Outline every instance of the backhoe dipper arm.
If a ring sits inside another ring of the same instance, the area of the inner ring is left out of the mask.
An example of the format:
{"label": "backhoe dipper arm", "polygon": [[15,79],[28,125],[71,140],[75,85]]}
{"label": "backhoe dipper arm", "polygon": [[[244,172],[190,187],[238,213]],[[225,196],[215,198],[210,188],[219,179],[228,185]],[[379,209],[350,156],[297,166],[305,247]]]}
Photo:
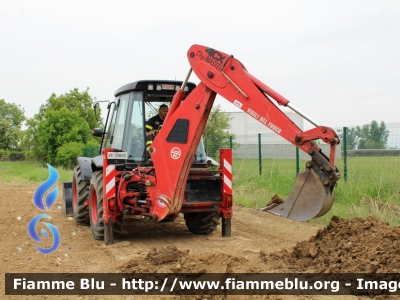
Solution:
{"label": "backhoe dipper arm", "polygon": [[[279,105],[291,107],[288,100],[249,73],[243,65],[233,57],[219,51],[199,45],[193,45],[188,52],[189,61],[193,70],[200,80],[211,89],[260,122],[308,154],[311,148],[320,153],[320,148],[311,141],[319,138],[326,143],[330,144],[334,147],[339,141],[335,132],[330,128],[322,126],[318,126],[311,130],[304,132],[285,115],[271,100],[268,96],[276,100]],[[334,166],[334,150],[330,158],[330,163]]]}
{"label": "backhoe dipper arm", "polygon": [[[152,157],[158,173],[163,168],[172,172],[165,187],[158,185],[156,193],[160,203],[160,208],[155,208],[155,214],[162,218],[166,214],[179,211],[183,200],[183,187],[178,187],[186,181],[195,150],[206,123],[216,94],[220,95],[312,157],[311,161],[307,163],[307,171],[300,174],[293,190],[283,205],[272,207],[271,212],[295,220],[304,221],[325,214],[333,204],[333,190],[340,176],[334,164],[335,156],[335,148],[339,141],[337,134],[330,127],[320,126],[310,119],[307,119],[318,127],[304,132],[282,112],[270,98],[274,99],[279,105],[287,106],[298,112],[290,105],[288,100],[273,90],[249,73],[243,65],[231,55],[200,45],[192,45],[187,54],[192,69],[201,81],[192,93],[181,103],[182,97],[178,91],[171,106],[173,110],[169,113],[160,133],[153,143],[153,152]],[[316,139],[320,139],[331,146],[330,157],[326,157],[318,146],[311,141]],[[171,132],[178,136],[178,131],[187,131],[185,143],[171,137]],[[178,160],[173,158],[172,150],[174,146],[178,148],[181,163],[177,164]],[[190,126],[181,126],[184,122],[178,120],[190,118]],[[162,206],[168,206],[169,213],[165,207],[161,213]]]}
{"label": "backhoe dipper arm", "polygon": [[[292,106],[287,99],[249,73],[241,62],[236,60],[233,56],[211,48],[199,45],[193,45],[187,53],[188,59],[193,70],[202,83],[284,138],[297,147],[311,156],[312,160],[306,164],[307,171],[300,174],[291,193],[283,204],[275,204],[268,208],[270,212],[295,220],[302,221],[321,216],[331,208],[334,198],[334,188],[340,175],[334,163],[336,146],[339,142],[339,138],[333,129],[324,126],[320,126],[314,121],[307,117]],[[316,128],[304,132],[282,112],[270,98],[274,99],[279,105],[287,106],[314,124]],[[320,139],[325,143],[330,144],[330,154],[329,158],[324,155],[319,147],[312,140]]]}

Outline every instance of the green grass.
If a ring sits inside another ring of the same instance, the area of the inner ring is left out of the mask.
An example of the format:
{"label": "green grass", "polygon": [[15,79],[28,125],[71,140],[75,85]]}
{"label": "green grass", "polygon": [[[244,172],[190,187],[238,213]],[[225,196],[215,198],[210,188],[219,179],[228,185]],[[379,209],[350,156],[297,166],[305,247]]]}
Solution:
{"label": "green grass", "polygon": [[[335,201],[331,210],[324,216],[311,222],[327,225],[333,215],[346,218],[363,217],[370,215],[376,215],[382,220],[393,225],[400,225],[400,157],[352,157],[347,159],[348,174],[346,182],[344,179],[343,160],[339,159],[336,163],[343,177],[338,181],[338,186],[335,190]],[[234,201],[248,207],[263,207],[275,193],[285,199],[290,193],[294,185],[296,177],[295,170],[295,160],[279,160],[263,159],[262,164],[262,176],[259,175],[258,159],[233,159],[233,179]],[[305,161],[300,162],[300,172],[305,170]]]}
{"label": "green grass", "polygon": [[[400,225],[400,157],[350,157],[347,161],[348,170],[347,181],[344,180],[344,169],[342,160],[338,160],[336,164],[343,176],[338,182],[338,186],[335,190],[335,201],[332,208],[326,215],[310,221],[324,225],[328,224],[333,215],[346,218],[363,217],[370,215],[376,215],[382,220],[396,226]],[[285,199],[290,193],[296,180],[295,160],[279,160],[263,159],[262,164],[262,173],[260,177],[258,159],[233,159],[233,179],[234,201],[246,207],[263,207],[275,194]],[[49,174],[46,166],[32,163],[26,162],[0,162],[0,182],[19,184],[40,183],[46,180]],[[72,180],[72,171],[56,168],[60,175],[59,182]],[[305,161],[300,161],[301,173],[305,168]]]}
{"label": "green grass", "polygon": [[[334,215],[347,218],[357,217],[364,217],[370,215],[378,216],[382,220],[396,226],[400,225],[400,174],[399,170],[400,162],[400,157],[389,156],[383,157],[354,157],[348,158],[347,162],[348,170],[347,181],[342,178],[338,183],[338,187],[335,192],[335,202],[331,210],[324,216],[317,221],[325,223]],[[338,166],[343,166],[343,162],[339,161]]]}
{"label": "green grass", "polygon": [[271,197],[276,194],[282,197],[289,195],[296,179],[296,175],[295,164],[293,160],[276,160],[266,159],[262,161],[262,174],[260,177],[260,173],[258,160],[252,159],[233,159],[233,179],[234,201],[248,207],[264,207]]}
{"label": "green grass", "polygon": [[[46,181],[49,175],[48,168],[44,165],[37,164],[30,162],[24,161],[22,162],[0,162],[0,181],[3,183],[17,184],[21,184],[40,183]],[[58,182],[68,181],[72,181],[72,175],[73,171],[69,170],[65,170],[61,168],[55,168],[58,172],[60,176]]]}

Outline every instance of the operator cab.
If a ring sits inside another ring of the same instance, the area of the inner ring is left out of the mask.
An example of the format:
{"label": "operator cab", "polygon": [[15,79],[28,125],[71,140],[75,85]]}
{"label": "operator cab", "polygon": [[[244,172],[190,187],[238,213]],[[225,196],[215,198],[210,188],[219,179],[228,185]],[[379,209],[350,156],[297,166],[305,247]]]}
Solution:
{"label": "operator cab", "polygon": [[[106,133],[103,139],[102,148],[112,148],[127,152],[128,156],[126,163],[145,164],[152,164],[151,160],[146,153],[146,121],[157,114],[160,105],[165,104],[170,107],[174,94],[182,85],[182,81],[141,80],[123,86],[116,90],[115,95],[115,101],[110,104],[106,123]],[[201,164],[206,163],[206,155],[202,141],[201,139],[196,152],[196,157],[195,164]],[[188,82],[184,90],[185,94],[183,100],[195,88],[195,84]]]}

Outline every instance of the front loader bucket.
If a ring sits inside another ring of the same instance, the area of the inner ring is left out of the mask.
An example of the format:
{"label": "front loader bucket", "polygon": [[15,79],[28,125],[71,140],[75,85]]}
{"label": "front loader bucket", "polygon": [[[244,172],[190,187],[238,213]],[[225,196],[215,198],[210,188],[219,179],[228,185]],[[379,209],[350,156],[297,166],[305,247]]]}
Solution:
{"label": "front loader bucket", "polygon": [[292,191],[286,200],[278,204],[274,203],[266,207],[265,210],[274,214],[296,221],[306,221],[323,215],[328,212],[332,205],[334,200],[334,188],[329,185],[328,186],[324,185],[322,181],[315,173],[313,169],[309,169],[305,172],[299,173],[294,187]]}
{"label": "front loader bucket", "polygon": [[61,213],[64,215],[72,215],[73,213],[73,205],[72,207],[73,195],[72,182],[63,182],[63,196],[61,208]]}

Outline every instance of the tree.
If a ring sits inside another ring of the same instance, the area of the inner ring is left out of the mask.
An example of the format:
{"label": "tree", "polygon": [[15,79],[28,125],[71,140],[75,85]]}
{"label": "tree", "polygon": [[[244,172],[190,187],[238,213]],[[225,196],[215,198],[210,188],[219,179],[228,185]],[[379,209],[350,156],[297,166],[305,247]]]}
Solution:
{"label": "tree", "polygon": [[57,154],[55,158],[56,163],[57,163],[66,169],[72,169],[76,163],[76,158],[83,155],[83,150],[84,144],[80,142],[69,142],[64,144],[57,149]]}
{"label": "tree", "polygon": [[[92,108],[93,101],[87,90],[82,92],[75,88],[68,93],[57,97],[54,93],[39,109],[39,112],[31,119],[27,120],[27,129],[24,134],[24,147],[31,151],[33,158],[50,164],[57,163],[67,167],[71,162],[71,160],[76,161],[76,154],[82,152],[84,147],[88,145],[98,145],[99,141],[91,136],[91,129],[101,126],[101,121],[100,116],[96,116]],[[70,159],[69,163],[67,157]],[[66,154],[70,151],[69,155]]]}
{"label": "tree", "polygon": [[229,138],[234,135],[229,132],[230,125],[229,122],[232,118],[229,113],[225,113],[218,104],[211,109],[210,115],[204,130],[203,135],[204,142],[206,151],[208,156],[215,157],[219,157],[219,152],[218,152],[220,148],[229,147]]}
{"label": "tree", "polygon": [[362,127],[358,126],[356,127],[355,132],[358,138],[358,149],[385,149],[386,147],[389,135],[389,131],[386,129],[386,125],[383,121],[378,125],[377,121],[373,120],[370,124],[363,125]]}
{"label": "tree", "polygon": [[22,123],[25,119],[24,110],[21,106],[13,103],[7,103],[4,99],[0,99],[0,149],[10,150],[14,150],[18,148],[21,140],[21,127]]}
{"label": "tree", "polygon": [[44,162],[46,161],[44,154],[40,151],[39,147],[40,145],[39,138],[37,130],[38,126],[40,120],[36,117],[38,116],[36,114],[33,118],[27,119],[26,123],[27,129],[23,131],[22,140],[22,149],[26,150],[29,158],[33,158]]}
{"label": "tree", "polygon": [[93,109],[93,100],[89,93],[88,87],[84,92],[79,92],[79,88],[75,88],[69,92],[63,95],[58,96],[53,93],[50,97],[45,104],[41,105],[39,111],[39,115],[43,116],[46,111],[51,110],[58,110],[62,108],[62,107],[66,107],[68,110],[77,112],[80,118],[84,120],[88,123],[90,128],[95,128],[101,124],[100,116],[96,116],[96,115]]}
{"label": "tree", "polygon": [[62,107],[59,111],[50,110],[45,113],[45,118],[38,126],[38,133],[40,145],[40,149],[45,155],[47,162],[51,164],[55,163],[59,148],[66,144],[73,142],[80,143],[83,147],[91,138],[91,131],[87,122],[77,121],[80,119],[77,112],[68,110],[66,107]]}

